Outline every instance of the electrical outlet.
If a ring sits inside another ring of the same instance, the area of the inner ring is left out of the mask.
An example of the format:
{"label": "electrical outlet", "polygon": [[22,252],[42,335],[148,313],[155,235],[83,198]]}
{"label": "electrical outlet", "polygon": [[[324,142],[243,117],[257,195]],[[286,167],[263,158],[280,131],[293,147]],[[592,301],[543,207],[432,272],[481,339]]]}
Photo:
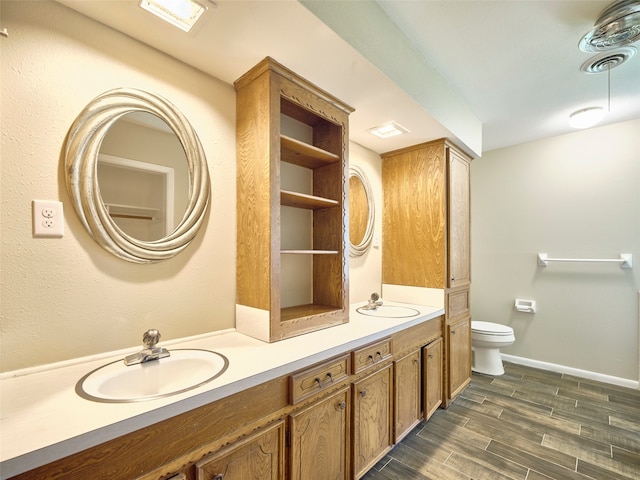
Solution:
{"label": "electrical outlet", "polygon": [[63,237],[64,233],[64,223],[63,206],[62,202],[56,201],[33,200],[32,205],[33,236],[37,238],[41,237],[58,238]]}

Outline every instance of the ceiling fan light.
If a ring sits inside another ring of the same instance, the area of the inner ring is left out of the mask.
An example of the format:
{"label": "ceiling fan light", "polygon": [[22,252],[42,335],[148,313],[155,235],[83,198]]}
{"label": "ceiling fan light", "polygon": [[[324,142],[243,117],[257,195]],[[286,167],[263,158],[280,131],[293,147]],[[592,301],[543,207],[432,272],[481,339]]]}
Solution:
{"label": "ceiling fan light", "polygon": [[583,129],[591,127],[599,123],[605,117],[605,110],[601,107],[590,107],[588,108],[582,109],[572,113],[569,120],[569,125],[574,128],[579,129]]}

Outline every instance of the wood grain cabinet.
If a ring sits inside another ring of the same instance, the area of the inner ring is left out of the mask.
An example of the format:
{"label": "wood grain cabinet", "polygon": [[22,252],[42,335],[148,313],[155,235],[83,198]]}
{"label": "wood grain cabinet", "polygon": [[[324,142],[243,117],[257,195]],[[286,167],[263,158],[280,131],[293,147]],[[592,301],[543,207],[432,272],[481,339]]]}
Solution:
{"label": "wood grain cabinet", "polygon": [[391,449],[393,444],[392,433],[392,421],[393,417],[392,408],[392,365],[389,364],[353,384],[353,466],[354,478],[360,478],[381,458]]}
{"label": "wood grain cabinet", "polygon": [[450,307],[469,310],[469,289],[471,281],[470,262],[470,158],[448,140],[442,139],[405,148],[383,154],[382,174],[383,192],[383,241],[382,278],[383,284],[442,289],[445,297],[445,319],[442,335],[445,339],[443,346],[444,369],[442,406],[447,407],[455,397],[470,381],[470,368],[466,379],[461,378],[471,354],[470,345],[450,344],[447,329],[454,322],[459,321],[464,312],[451,311]]}
{"label": "wood grain cabinet", "polygon": [[284,422],[281,421],[209,456],[196,464],[196,480],[280,480],[285,476],[284,461]]}
{"label": "wood grain cabinet", "polygon": [[272,59],[266,58],[234,83],[236,92],[237,192],[237,293],[236,326],[239,332],[270,342],[348,322],[348,227],[347,223],[348,155],[348,118],[353,109]]}
{"label": "wood grain cabinet", "polygon": [[418,424],[421,419],[421,393],[422,379],[421,350],[417,349],[402,358],[398,360],[394,361],[394,442],[397,443],[413,429]]}
{"label": "wood grain cabinet", "polygon": [[340,390],[290,415],[290,463],[289,478],[293,480],[345,480],[349,478],[350,468],[350,425],[351,403],[350,387],[346,386]]}
{"label": "wood grain cabinet", "polygon": [[422,388],[424,402],[423,415],[424,420],[428,420],[442,403],[442,383],[443,376],[442,347],[443,345],[442,338],[439,338],[422,348],[423,369]]}
{"label": "wood grain cabinet", "polygon": [[447,324],[446,341],[449,350],[447,370],[449,379],[447,397],[453,399],[469,384],[471,375],[471,331],[470,318],[466,317],[451,324]]}

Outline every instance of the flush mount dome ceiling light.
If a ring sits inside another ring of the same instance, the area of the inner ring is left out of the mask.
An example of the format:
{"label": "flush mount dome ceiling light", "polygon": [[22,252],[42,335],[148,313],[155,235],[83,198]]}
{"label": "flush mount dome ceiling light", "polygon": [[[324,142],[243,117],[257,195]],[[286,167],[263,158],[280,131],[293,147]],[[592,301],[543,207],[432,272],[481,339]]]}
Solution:
{"label": "flush mount dome ceiling light", "polygon": [[597,20],[593,29],[583,36],[579,43],[579,48],[585,52],[599,52],[613,49],[632,44],[640,39],[640,0],[623,0],[610,5],[602,12]]}
{"label": "flush mount dome ceiling light", "polygon": [[590,107],[573,112],[570,116],[569,123],[570,126],[577,129],[585,129],[593,126],[600,122],[604,118],[605,114],[604,108],[600,107]]}

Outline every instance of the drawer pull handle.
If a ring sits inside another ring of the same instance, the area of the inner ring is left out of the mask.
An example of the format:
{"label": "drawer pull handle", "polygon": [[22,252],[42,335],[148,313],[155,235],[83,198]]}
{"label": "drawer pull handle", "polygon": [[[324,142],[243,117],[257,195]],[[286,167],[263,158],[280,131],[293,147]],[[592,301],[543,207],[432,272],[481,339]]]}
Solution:
{"label": "drawer pull handle", "polygon": [[360,391],[361,398],[362,397],[364,398],[365,397],[367,392],[366,389],[364,389]]}
{"label": "drawer pull handle", "polygon": [[346,402],[344,401],[343,401],[338,404],[338,410],[345,410],[346,406]]}
{"label": "drawer pull handle", "polygon": [[315,378],[315,380],[314,380],[317,384],[320,389],[322,388],[322,380],[321,382],[320,378]]}
{"label": "drawer pull handle", "polygon": [[333,382],[333,377],[331,373],[329,371],[326,375],[329,379],[331,382],[332,384]]}
{"label": "drawer pull handle", "polygon": [[373,355],[369,355],[368,357],[369,361],[370,359],[372,363],[375,363],[375,359],[374,359]]}
{"label": "drawer pull handle", "polygon": [[381,361],[383,358],[383,357],[381,353],[382,352],[377,351],[379,352],[376,352],[376,355],[380,357]]}

